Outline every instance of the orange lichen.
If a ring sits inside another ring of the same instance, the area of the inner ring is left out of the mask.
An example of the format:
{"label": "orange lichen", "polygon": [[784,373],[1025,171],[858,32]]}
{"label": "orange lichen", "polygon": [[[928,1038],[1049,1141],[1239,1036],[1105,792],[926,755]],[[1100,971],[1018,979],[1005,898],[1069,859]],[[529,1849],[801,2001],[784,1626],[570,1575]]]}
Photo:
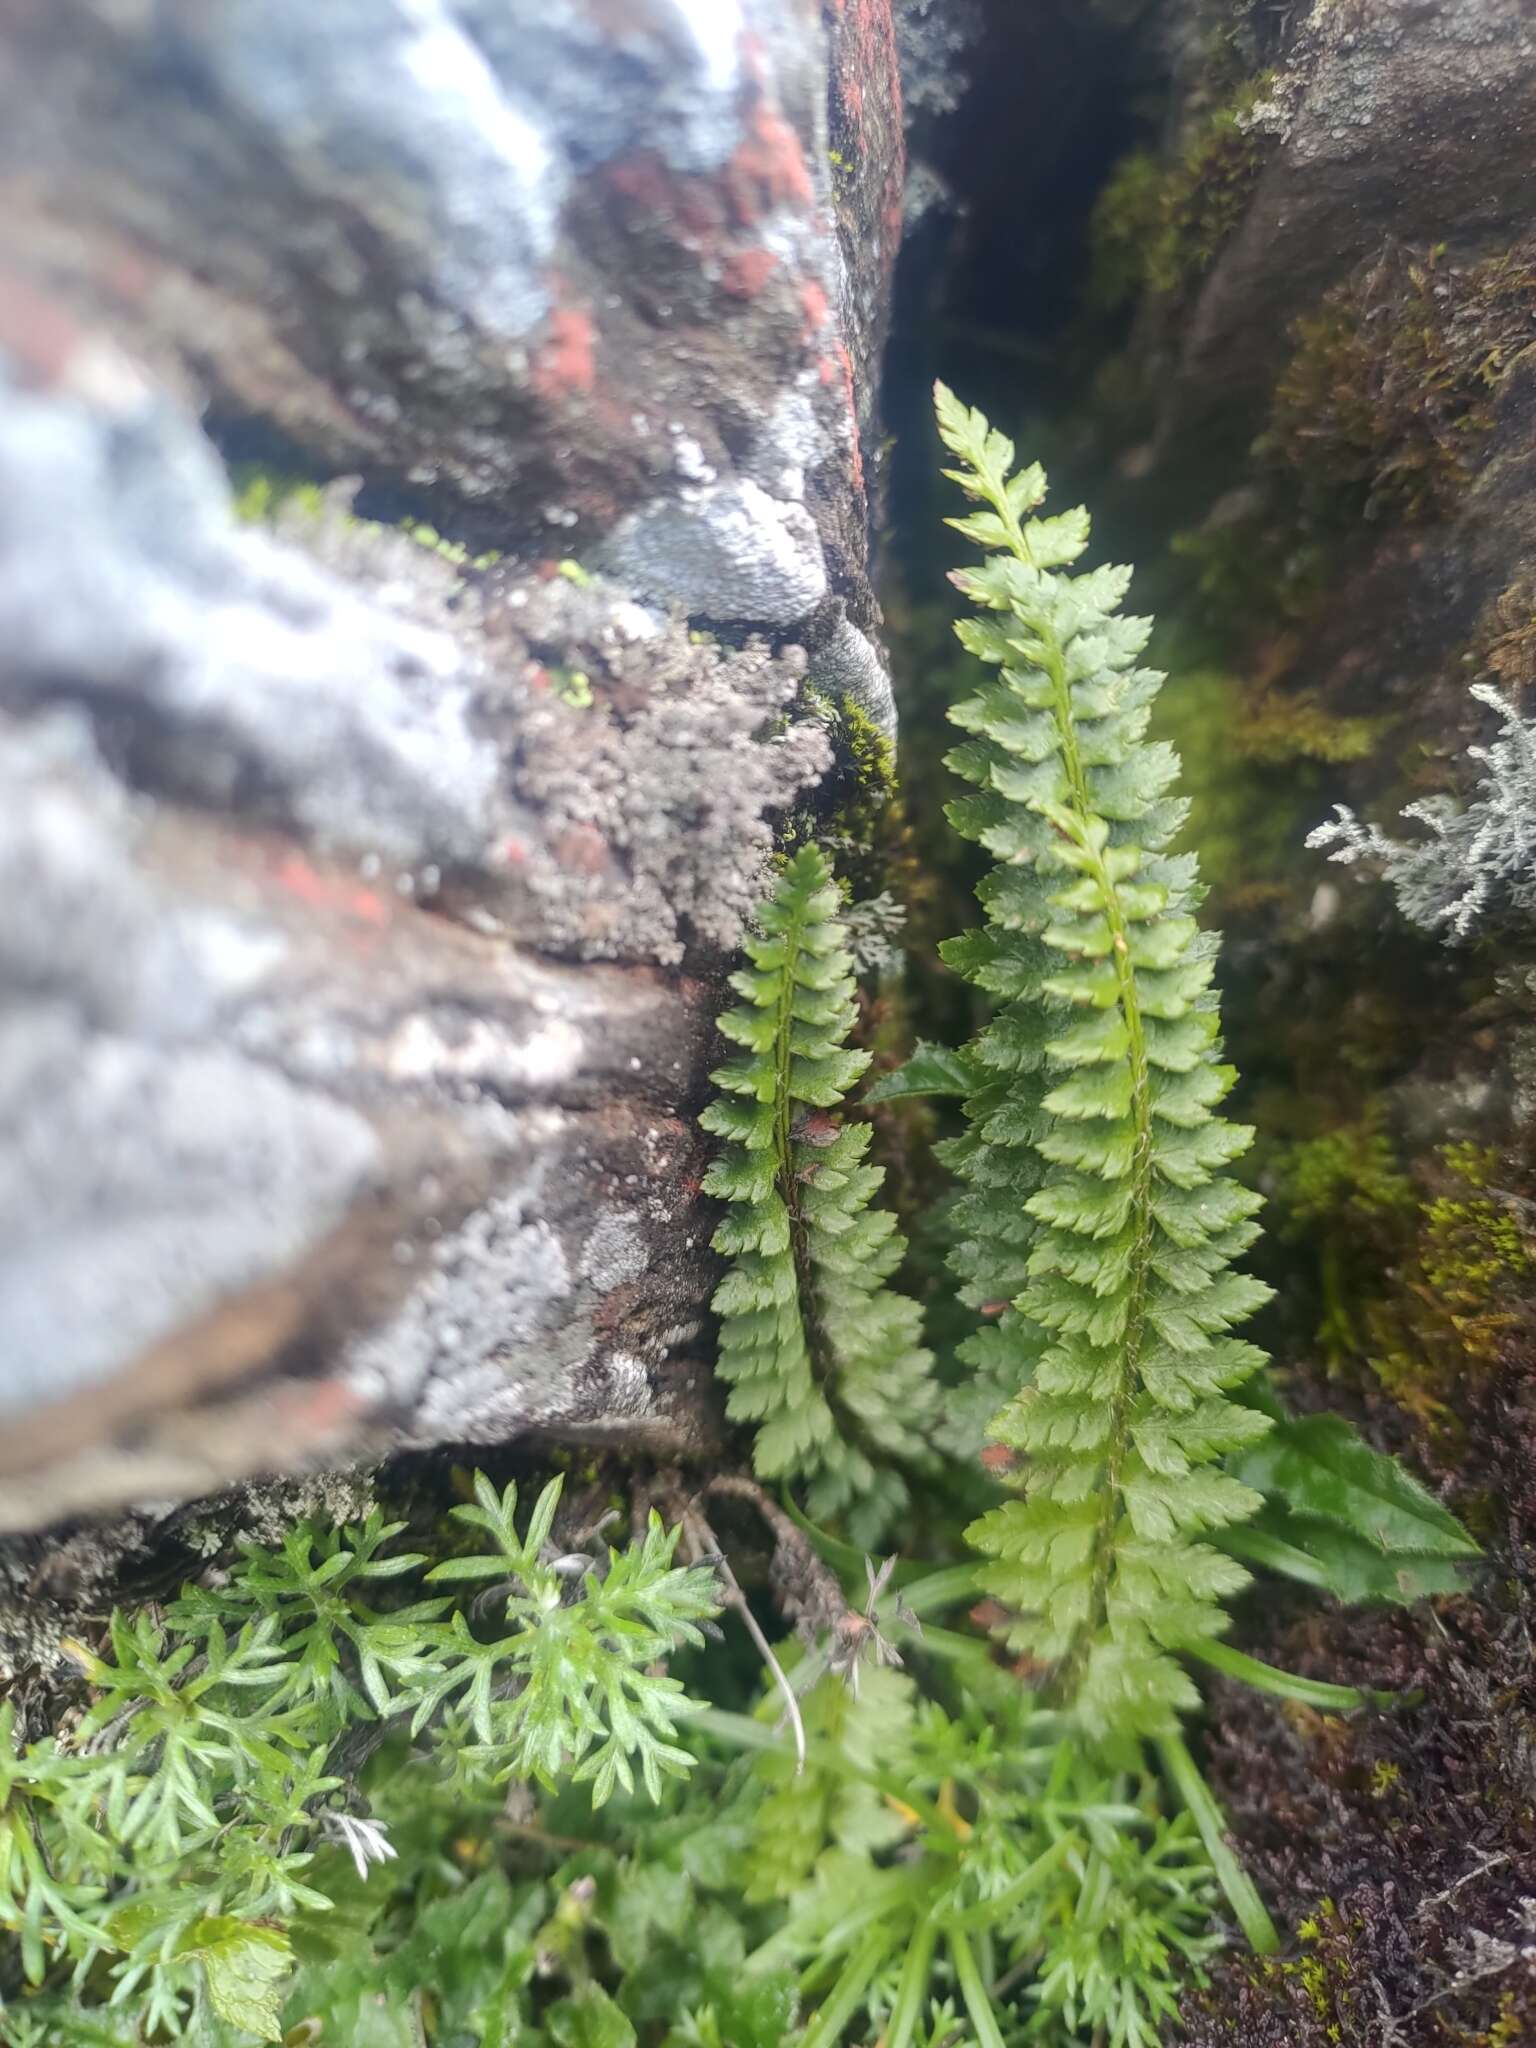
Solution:
{"label": "orange lichen", "polygon": [[595,326],[590,314],[578,307],[556,307],[548,321],[548,335],[535,360],[529,381],[539,396],[550,402],[578,394],[591,393],[596,381]]}

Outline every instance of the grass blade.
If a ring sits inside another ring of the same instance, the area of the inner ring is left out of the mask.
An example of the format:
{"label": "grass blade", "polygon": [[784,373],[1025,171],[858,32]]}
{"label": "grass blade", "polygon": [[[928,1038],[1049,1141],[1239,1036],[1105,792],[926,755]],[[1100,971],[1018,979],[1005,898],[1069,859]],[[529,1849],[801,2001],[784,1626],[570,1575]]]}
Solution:
{"label": "grass blade", "polygon": [[1194,1820],[1218,1880],[1249,1943],[1258,1955],[1273,1954],[1280,1946],[1280,1936],[1249,1875],[1238,1860],[1225,1838],[1225,1819],[1181,1737],[1175,1735],[1159,1738],[1158,1748],[1170,1778]]}

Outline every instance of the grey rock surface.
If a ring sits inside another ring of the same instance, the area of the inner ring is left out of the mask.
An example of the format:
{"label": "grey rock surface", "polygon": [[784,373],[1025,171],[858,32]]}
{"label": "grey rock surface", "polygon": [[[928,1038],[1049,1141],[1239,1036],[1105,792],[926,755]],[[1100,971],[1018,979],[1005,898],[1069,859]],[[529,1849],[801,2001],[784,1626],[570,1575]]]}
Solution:
{"label": "grey rock surface", "polygon": [[13,703],[52,702],[78,694],[108,716],[117,707],[139,728],[139,778],[208,805],[259,808],[323,841],[374,852],[396,863],[482,860],[494,829],[498,757],[468,726],[473,666],[447,633],[424,630],[235,526],[221,465],[193,423],[154,395],[109,408],[59,393],[32,392],[0,386],[0,616],[5,622],[5,693]]}
{"label": "grey rock surface", "polygon": [[[715,1440],[703,1332],[713,1275],[698,1126],[719,987],[788,809],[814,801],[832,746],[802,693],[811,647],[842,646],[855,692],[878,675],[861,449],[890,242],[832,197],[827,135],[853,75],[895,96],[840,17],[791,0],[217,0],[58,0],[0,16],[0,1406],[0,1531],[199,1493],[414,1447],[541,1433],[680,1451]],[[864,186],[900,189],[899,134],[887,117],[871,125]],[[221,450],[267,465],[259,519],[238,517]]]}
{"label": "grey rock surface", "polygon": [[749,478],[732,483],[706,484],[626,516],[605,541],[599,559],[608,573],[658,602],[676,601],[689,615],[756,620],[786,628],[803,619],[827,593],[826,570],[814,522],[802,507],[776,500]]}

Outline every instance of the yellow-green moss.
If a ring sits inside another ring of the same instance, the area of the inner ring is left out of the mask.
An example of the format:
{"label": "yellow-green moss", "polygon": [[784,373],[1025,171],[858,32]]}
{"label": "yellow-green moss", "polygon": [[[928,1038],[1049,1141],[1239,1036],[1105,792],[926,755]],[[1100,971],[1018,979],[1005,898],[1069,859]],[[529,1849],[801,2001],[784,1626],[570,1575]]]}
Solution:
{"label": "yellow-green moss", "polygon": [[1405,1173],[1379,1101],[1357,1119],[1268,1150],[1268,1170],[1275,1189],[1277,1235],[1316,1246],[1319,1299],[1318,1346],[1330,1371],[1365,1373],[1442,1445],[1458,1439],[1457,1391],[1469,1372],[1485,1373],[1497,1366],[1507,1337],[1527,1313],[1536,1276],[1536,1261],[1512,1206],[1490,1191],[1500,1169],[1496,1152],[1467,1143],[1443,1146],[1420,1168],[1418,1185]]}
{"label": "yellow-green moss", "polygon": [[1373,752],[1388,720],[1328,713],[1315,691],[1287,692],[1262,687],[1247,692],[1241,720],[1231,736],[1235,751],[1245,759],[1273,766],[1305,761],[1339,763],[1365,758]]}
{"label": "yellow-green moss", "polygon": [[1419,1263],[1427,1286],[1462,1339],[1470,1357],[1489,1363],[1496,1357],[1500,1335],[1514,1324],[1510,1292],[1536,1275],[1529,1244],[1511,1207],[1488,1192],[1499,1171],[1499,1156],[1492,1148],[1463,1144],[1441,1148],[1441,1166],[1460,1186],[1456,1193],[1438,1195],[1425,1207],[1419,1245]]}
{"label": "yellow-green moss", "polygon": [[1182,659],[1186,636],[1171,631],[1159,635],[1155,659],[1170,675],[1159,703],[1156,733],[1176,745],[1183,763],[1182,787],[1192,806],[1183,843],[1199,850],[1202,876],[1214,898],[1214,914],[1219,918],[1292,897],[1295,884],[1295,849],[1324,799],[1316,766],[1363,758],[1379,743],[1386,721],[1332,715],[1313,691],[1287,692],[1266,683],[1247,681],[1224,666]]}
{"label": "yellow-green moss", "polygon": [[1240,222],[1264,160],[1264,136],[1252,117],[1273,82],[1267,74],[1250,80],[1201,117],[1176,154],[1166,158],[1144,149],[1133,150],[1112,170],[1095,206],[1090,226],[1089,305],[1096,311],[1113,312],[1147,292],[1161,300],[1178,299],[1206,273]]}
{"label": "yellow-green moss", "polygon": [[1296,1928],[1301,1953],[1286,1957],[1253,1959],[1247,1969],[1256,1982],[1297,1985],[1330,2043],[1355,2039],[1361,2004],[1355,1982],[1352,1935],[1360,1923],[1347,1924],[1334,1900],[1325,1897]]}
{"label": "yellow-green moss", "polygon": [[1295,1143],[1288,1151],[1281,1173],[1279,1197],[1287,1229],[1342,1220],[1352,1215],[1374,1220],[1394,1214],[1409,1215],[1415,1206],[1414,1186],[1398,1167],[1396,1147],[1387,1129],[1380,1103],[1371,1105],[1359,1119]]}
{"label": "yellow-green moss", "polygon": [[419,545],[439,555],[456,566],[484,570],[494,566],[501,558],[500,551],[494,550],[472,556],[462,543],[447,539],[426,523],[406,520],[400,523],[400,530]]}
{"label": "yellow-green moss", "polygon": [[856,700],[846,694],[841,701],[844,744],[861,788],[874,803],[882,804],[895,794],[897,785],[895,746],[889,735]]}
{"label": "yellow-green moss", "polygon": [[280,510],[290,509],[315,518],[323,517],[327,506],[322,487],[315,482],[250,464],[239,464],[232,467],[229,475],[233,492],[232,509],[237,520],[245,524],[270,524]]}
{"label": "yellow-green moss", "polygon": [[585,670],[555,667],[547,670],[554,693],[568,706],[576,709],[588,709],[594,701],[590,677]]}
{"label": "yellow-green moss", "polygon": [[[232,507],[236,519],[246,525],[273,525],[280,517],[287,521],[351,519],[320,484],[256,465],[241,464],[231,467]],[[472,556],[462,543],[449,540],[424,521],[402,520],[397,529],[418,545],[459,567],[486,570],[502,559],[498,550]],[[561,574],[585,576],[575,563],[561,563]],[[356,526],[386,531],[378,522],[355,520]]]}

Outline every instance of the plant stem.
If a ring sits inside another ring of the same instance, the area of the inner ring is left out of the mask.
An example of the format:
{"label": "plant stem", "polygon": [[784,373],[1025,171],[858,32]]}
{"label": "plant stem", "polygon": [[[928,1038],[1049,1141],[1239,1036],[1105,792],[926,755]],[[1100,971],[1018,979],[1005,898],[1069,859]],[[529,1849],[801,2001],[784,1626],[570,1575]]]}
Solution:
{"label": "plant stem", "polygon": [[728,1603],[736,1611],[787,1704],[787,1715],[793,1734],[796,1753],[796,1775],[803,1773],[806,1761],[806,1741],[804,1725],[796,1695],[773,1649],[756,1618],[710,1525],[695,1509],[683,1522],[693,1558],[712,1557],[718,1560],[716,1568],[726,1589]]}
{"label": "plant stem", "polygon": [[1006,1917],[1036,1889],[1040,1881],[1062,1859],[1069,1849],[1079,1845],[1077,1836],[1067,1834],[1060,1837],[1032,1863],[1019,1879],[995,1897],[950,1917],[945,1923],[947,1928],[965,1933],[990,1928]]}
{"label": "plant stem", "polygon": [[[835,1420],[838,1436],[851,1443],[862,1443],[865,1437],[857,1416],[840,1399],[838,1363],[822,1317],[810,1225],[805,1215],[794,1153],[794,1100],[791,1094],[792,1042],[803,926],[799,912],[792,927],[785,932],[785,955],[776,1017],[774,1047],[775,1093],[774,1142],[776,1182],[787,1216],[800,1322],[810,1376]],[[823,874],[830,883],[831,867],[822,859]]]}
{"label": "plant stem", "polygon": [[1197,1659],[1228,1676],[1274,1696],[1290,1699],[1325,1711],[1348,1712],[1367,1706],[1392,1707],[1400,1704],[1400,1696],[1386,1691],[1342,1686],[1290,1673],[1219,1642],[1203,1641],[1186,1644],[1181,1653]]}
{"label": "plant stem", "polygon": [[975,1564],[966,1563],[937,1569],[924,1577],[906,1584],[902,1594],[903,1602],[912,1612],[922,1616],[977,1598]]}
{"label": "plant stem", "polygon": [[[1094,1541],[1094,1563],[1088,1611],[1063,1662],[1063,1689],[1069,1698],[1080,1682],[1090,1643],[1104,1635],[1121,1510],[1120,1478],[1129,1443],[1129,1414],[1136,1389],[1148,1271],[1153,1244],[1153,1154],[1151,1088],[1145,1035],[1126,919],[1117,890],[1101,852],[1094,852],[1091,871],[1112,941],[1111,952],[1117,983],[1117,1005],[1127,1033],[1134,1137],[1132,1206],[1133,1249],[1129,1269],[1129,1301],[1105,1443],[1101,1514]],[[1074,811],[1084,831],[1077,844],[1091,852],[1086,825],[1096,815],[1080,753],[1064,655],[1053,631],[1041,624],[1039,631],[1053,696],[1053,709]],[[1020,558],[1029,559],[1020,537]]]}
{"label": "plant stem", "polygon": [[785,950],[775,1023],[774,1052],[775,1095],[774,1146],[776,1180],[786,1210],[797,1286],[799,1313],[812,1375],[818,1385],[825,1386],[830,1377],[825,1335],[817,1311],[814,1264],[791,1151],[793,1111],[790,1086],[793,1016],[803,929],[798,911],[794,923],[784,934]]}
{"label": "plant stem", "polygon": [[1181,1737],[1174,1735],[1160,1738],[1157,1745],[1168,1774],[1196,1824],[1217,1877],[1252,1948],[1260,1955],[1272,1954],[1280,1947],[1280,1937],[1252,1881],[1225,1840],[1225,1818]]}
{"label": "plant stem", "polygon": [[1216,1537],[1219,1547],[1248,1562],[1276,1571],[1297,1581],[1323,1591],[1331,1590],[1328,1573],[1304,1551],[1267,1532],[1248,1526],[1238,1526],[1220,1531]]}
{"label": "plant stem", "polygon": [[908,2048],[920,2019],[929,1984],[933,1952],[937,1935],[937,1925],[930,1919],[924,1919],[917,1927],[910,1943],[895,2002],[883,2037],[883,2048]]}
{"label": "plant stem", "polygon": [[[855,1954],[802,2037],[800,2048],[835,2048],[842,2031],[857,2010],[870,1981],[895,1944],[896,1938],[890,1927],[878,1927],[868,1936]],[[1000,2039],[996,2048],[1003,2048]]]}
{"label": "plant stem", "polygon": [[950,1926],[947,1938],[964,2002],[980,2048],[1005,2048],[1004,2039],[967,1935],[959,1926]]}
{"label": "plant stem", "polygon": [[768,1751],[780,1749],[783,1745],[777,1731],[752,1717],[720,1709],[705,1708],[689,1717],[689,1726],[711,1735],[732,1747]]}

